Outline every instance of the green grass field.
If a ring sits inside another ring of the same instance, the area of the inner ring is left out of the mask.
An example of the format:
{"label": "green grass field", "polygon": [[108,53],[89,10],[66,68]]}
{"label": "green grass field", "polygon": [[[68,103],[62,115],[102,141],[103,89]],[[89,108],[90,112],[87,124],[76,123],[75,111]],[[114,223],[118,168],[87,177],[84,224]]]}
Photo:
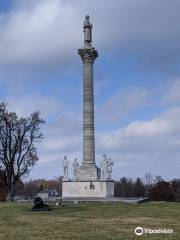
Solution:
{"label": "green grass field", "polygon": [[[46,212],[33,212],[29,211],[32,206],[12,203],[0,203],[0,240],[80,240],[114,240],[121,239],[125,240],[138,239],[180,239],[180,203],[150,202],[137,205],[122,203],[83,203],[78,206],[66,203],[63,208],[52,207],[52,211]],[[174,234],[145,234],[141,236],[135,236],[134,229],[138,226],[146,228],[169,228],[174,229]]]}

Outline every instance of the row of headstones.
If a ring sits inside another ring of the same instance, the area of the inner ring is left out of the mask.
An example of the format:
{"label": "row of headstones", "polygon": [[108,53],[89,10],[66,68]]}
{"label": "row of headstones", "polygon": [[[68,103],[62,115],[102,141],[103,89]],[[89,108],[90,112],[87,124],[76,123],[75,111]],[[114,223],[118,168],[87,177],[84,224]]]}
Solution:
{"label": "row of headstones", "polygon": [[[106,157],[106,154],[104,154],[100,165],[101,173],[101,180],[111,180],[112,178],[112,167],[114,163],[113,162],[111,159]],[[69,165],[69,161],[66,156],[64,156],[63,165],[64,180],[65,179],[69,179],[68,173]],[[79,164],[77,158],[75,158],[73,162],[73,170],[74,180],[77,180],[77,169],[79,168]]]}

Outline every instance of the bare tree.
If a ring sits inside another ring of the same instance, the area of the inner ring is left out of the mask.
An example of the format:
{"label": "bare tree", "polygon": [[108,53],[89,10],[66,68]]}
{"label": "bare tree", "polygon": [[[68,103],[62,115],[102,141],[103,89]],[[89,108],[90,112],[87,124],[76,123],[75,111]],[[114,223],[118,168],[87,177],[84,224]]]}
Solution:
{"label": "bare tree", "polygon": [[145,175],[145,179],[146,193],[147,199],[149,196],[149,190],[153,182],[153,177],[151,173],[149,172],[148,171]]}
{"label": "bare tree", "polygon": [[4,171],[5,175],[5,180],[7,191],[7,199],[11,202],[13,195],[13,190],[16,183],[21,177],[28,174],[31,169],[35,164],[38,160],[37,151],[35,145],[35,143],[39,142],[43,137],[43,136],[40,130],[40,125],[44,124],[44,120],[40,118],[40,113],[36,112],[32,113],[30,117],[24,118],[23,117],[19,118],[14,112],[8,112],[6,103],[1,103],[0,106],[0,168]]}

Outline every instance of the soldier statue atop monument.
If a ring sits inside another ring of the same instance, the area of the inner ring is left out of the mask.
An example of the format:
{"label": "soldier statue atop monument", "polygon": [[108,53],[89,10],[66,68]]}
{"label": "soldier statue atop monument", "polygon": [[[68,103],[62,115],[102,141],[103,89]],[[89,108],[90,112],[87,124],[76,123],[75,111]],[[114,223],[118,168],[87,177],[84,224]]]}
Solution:
{"label": "soldier statue atop monument", "polygon": [[83,26],[84,28],[84,46],[86,47],[90,46],[88,47],[91,47],[92,37],[92,23],[90,23],[89,19],[89,15],[86,15]]}

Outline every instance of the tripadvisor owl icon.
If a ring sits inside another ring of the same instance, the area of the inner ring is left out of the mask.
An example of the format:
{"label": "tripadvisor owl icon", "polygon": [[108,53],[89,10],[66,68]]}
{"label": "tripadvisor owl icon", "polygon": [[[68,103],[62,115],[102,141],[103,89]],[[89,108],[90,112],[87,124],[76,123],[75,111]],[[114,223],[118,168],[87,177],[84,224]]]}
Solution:
{"label": "tripadvisor owl icon", "polygon": [[136,227],[135,230],[135,234],[139,236],[143,234],[143,228],[141,227]]}

